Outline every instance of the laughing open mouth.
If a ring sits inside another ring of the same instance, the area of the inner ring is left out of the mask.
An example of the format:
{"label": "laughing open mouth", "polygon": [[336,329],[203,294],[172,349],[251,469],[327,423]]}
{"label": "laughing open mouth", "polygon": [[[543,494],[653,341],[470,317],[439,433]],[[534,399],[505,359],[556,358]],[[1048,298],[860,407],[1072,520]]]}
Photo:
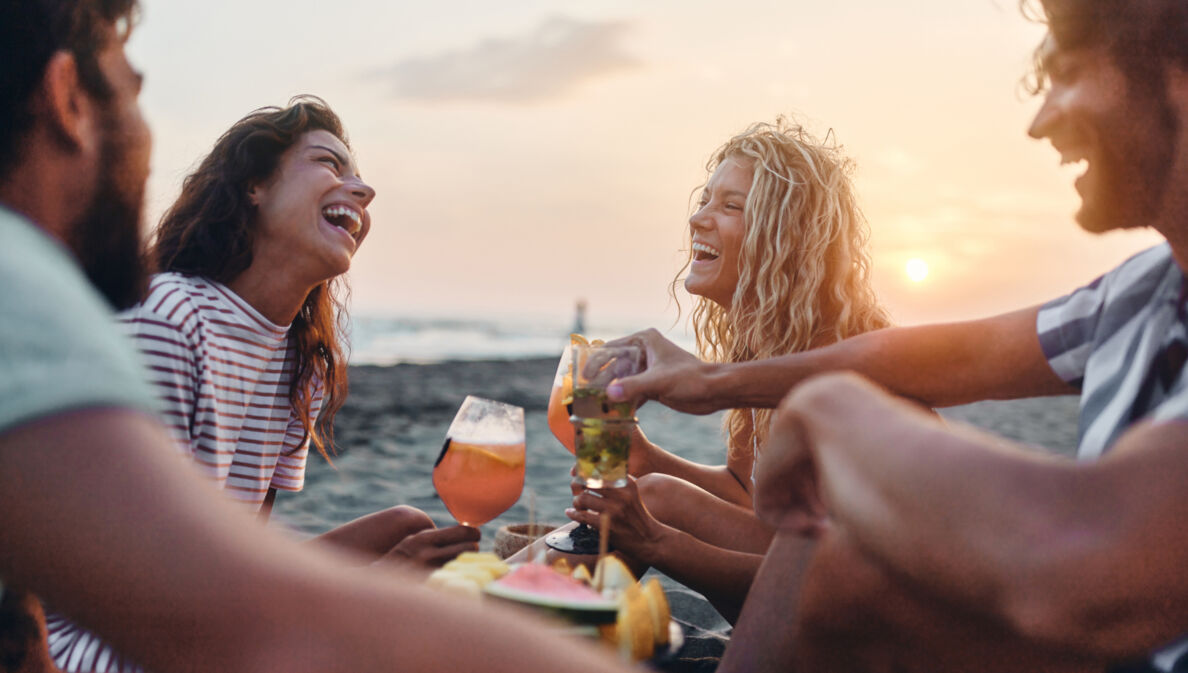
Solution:
{"label": "laughing open mouth", "polygon": [[353,237],[357,235],[361,230],[362,226],[362,218],[359,212],[351,208],[340,205],[331,205],[323,209],[322,214],[329,223],[346,231]]}
{"label": "laughing open mouth", "polygon": [[1062,173],[1072,174],[1074,178],[1082,177],[1088,170],[1089,166],[1089,158],[1087,150],[1077,147],[1072,148],[1067,148],[1060,151],[1061,158],[1060,162]]}
{"label": "laughing open mouth", "polygon": [[693,242],[692,247],[694,261],[711,261],[717,259],[721,253],[716,249],[706,244],[699,242]]}

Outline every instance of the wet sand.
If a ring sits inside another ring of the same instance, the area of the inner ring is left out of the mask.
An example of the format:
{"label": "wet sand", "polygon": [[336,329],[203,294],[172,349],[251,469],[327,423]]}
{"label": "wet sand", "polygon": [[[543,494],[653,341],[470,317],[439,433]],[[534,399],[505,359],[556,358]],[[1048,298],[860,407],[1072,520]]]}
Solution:
{"label": "wet sand", "polygon": [[[523,406],[526,412],[527,464],[524,495],[507,513],[483,527],[482,549],[490,550],[495,531],[502,525],[529,521],[529,504],[535,502],[535,518],[543,522],[565,522],[563,511],[570,501],[568,473],[574,459],[548,432],[545,412],[556,359],[351,367],[351,394],[335,421],[335,442],[339,452],[333,469],[317,456],[311,458],[304,492],[279,494],[275,512],[278,520],[303,533],[314,534],[376,510],[404,503],[426,510],[439,526],[454,523],[433,490],[431,472],[454,412],[468,393]],[[1076,398],[1062,397],[973,404],[941,411],[951,421],[968,423],[1033,446],[1070,454],[1076,442]],[[652,441],[693,461],[714,464],[725,462],[720,414],[699,417],[679,414],[654,403],[640,409],[641,425]],[[663,577],[675,614],[688,634],[682,670],[710,670],[730,628],[701,596]]]}

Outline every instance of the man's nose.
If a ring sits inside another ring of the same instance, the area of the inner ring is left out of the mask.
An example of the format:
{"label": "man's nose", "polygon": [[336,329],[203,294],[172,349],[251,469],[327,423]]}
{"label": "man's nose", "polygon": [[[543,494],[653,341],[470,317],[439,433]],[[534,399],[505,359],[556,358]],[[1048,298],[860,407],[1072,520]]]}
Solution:
{"label": "man's nose", "polygon": [[1049,91],[1045,97],[1043,103],[1033,119],[1028,131],[1029,136],[1035,139],[1042,139],[1051,135],[1051,131],[1061,116],[1060,101],[1053,91]]}

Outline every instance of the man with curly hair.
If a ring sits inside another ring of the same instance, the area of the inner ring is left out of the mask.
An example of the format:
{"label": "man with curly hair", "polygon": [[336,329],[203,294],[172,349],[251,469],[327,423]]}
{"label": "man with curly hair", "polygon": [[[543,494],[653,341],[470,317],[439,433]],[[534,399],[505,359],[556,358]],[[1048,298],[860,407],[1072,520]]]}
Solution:
{"label": "man with curly hair", "polygon": [[[1075,187],[1083,200],[1076,220],[1090,232],[1145,225],[1167,239],[1063,298],[986,320],[876,331],[818,350],[750,363],[702,364],[650,332],[632,337],[648,346],[648,371],[612,387],[612,397],[657,399],[680,410],[699,412],[741,406],[779,407],[758,464],[755,509],[778,532],[748,597],[721,670],[1068,671],[1188,671],[1188,593],[1185,480],[1188,472],[1188,128],[1188,4],[1181,0],[1042,0],[1048,35],[1037,52],[1036,89],[1045,95],[1029,133],[1050,141],[1065,163],[1086,163]],[[901,397],[932,405],[1080,393],[1079,462],[1044,456],[989,435],[945,425]]]}

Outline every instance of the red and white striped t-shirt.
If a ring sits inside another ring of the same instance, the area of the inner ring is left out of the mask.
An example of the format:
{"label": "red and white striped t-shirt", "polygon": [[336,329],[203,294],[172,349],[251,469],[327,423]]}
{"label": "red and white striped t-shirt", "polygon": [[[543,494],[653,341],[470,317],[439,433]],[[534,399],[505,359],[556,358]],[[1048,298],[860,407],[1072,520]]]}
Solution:
{"label": "red and white striped t-shirt", "polygon": [[[162,402],[163,418],[180,449],[191,458],[202,474],[217,482],[232,498],[260,506],[270,487],[294,492],[302,489],[309,445],[302,423],[291,408],[288,395],[295,355],[288,338],[288,326],[276,326],[224,285],[199,277],[164,272],[153,278],[146,301],[119,316],[128,334],[136,340],[150,379]],[[311,420],[320,412],[323,396],[321,386],[316,384],[309,411]]]}
{"label": "red and white striped t-shirt", "polygon": [[[302,489],[309,443],[300,420],[292,411],[287,397],[295,357],[288,338],[288,327],[274,325],[224,285],[201,278],[166,272],[153,278],[147,300],[119,316],[124,328],[135,341],[160,401],[163,418],[180,450],[190,457],[201,473],[216,482],[232,497],[258,509],[270,487],[293,491]],[[52,612],[47,617],[49,651],[56,664],[65,671],[113,671],[139,673],[142,669],[117,653],[95,635]],[[323,399],[321,386],[316,384],[310,411],[311,421],[319,413]]]}

